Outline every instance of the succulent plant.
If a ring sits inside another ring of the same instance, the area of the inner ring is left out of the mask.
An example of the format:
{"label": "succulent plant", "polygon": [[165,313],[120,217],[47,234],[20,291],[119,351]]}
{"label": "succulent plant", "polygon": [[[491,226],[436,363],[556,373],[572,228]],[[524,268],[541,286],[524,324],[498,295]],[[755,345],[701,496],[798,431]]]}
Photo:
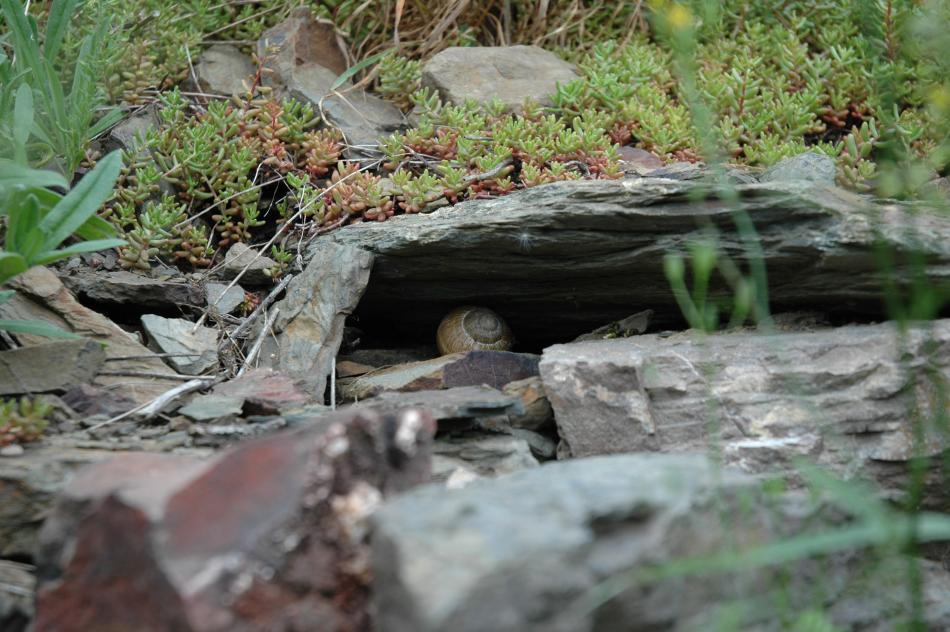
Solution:
{"label": "succulent plant", "polygon": [[22,397],[18,400],[14,399],[0,399],[0,447],[16,443],[25,443],[40,440],[48,425],[48,417],[53,411],[53,407],[39,398]]}

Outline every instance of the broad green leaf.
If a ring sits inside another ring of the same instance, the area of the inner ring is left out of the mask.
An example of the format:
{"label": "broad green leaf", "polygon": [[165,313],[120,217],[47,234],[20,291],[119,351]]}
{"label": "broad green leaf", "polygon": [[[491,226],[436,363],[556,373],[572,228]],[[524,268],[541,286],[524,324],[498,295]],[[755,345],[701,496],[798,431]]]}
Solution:
{"label": "broad green leaf", "polygon": [[17,275],[27,270],[28,266],[26,261],[21,255],[14,253],[0,251],[0,284],[5,283]]}
{"label": "broad green leaf", "polygon": [[0,193],[10,188],[57,187],[68,189],[69,184],[61,174],[50,170],[34,169],[18,164],[13,161],[0,159]]}
{"label": "broad green leaf", "polygon": [[54,338],[75,339],[81,338],[81,336],[68,332],[53,325],[42,321],[14,320],[0,320],[0,330],[15,333],[35,335]]}
{"label": "broad green leaf", "polygon": [[91,252],[118,247],[126,244],[126,240],[116,239],[105,239],[101,240],[96,240],[80,242],[65,248],[39,254],[34,260],[30,260],[32,265],[45,265],[80,253]]}
{"label": "broad green leaf", "polygon": [[43,251],[54,249],[88,220],[110,196],[122,165],[121,150],[115,150],[100,160],[94,169],[85,175],[79,182],[46,216],[41,223],[41,227],[50,235],[44,244]]}
{"label": "broad green leaf", "polygon": [[78,0],[54,0],[51,6],[47,23],[44,44],[44,53],[48,61],[53,62],[63,42],[71,17],[75,10]]}

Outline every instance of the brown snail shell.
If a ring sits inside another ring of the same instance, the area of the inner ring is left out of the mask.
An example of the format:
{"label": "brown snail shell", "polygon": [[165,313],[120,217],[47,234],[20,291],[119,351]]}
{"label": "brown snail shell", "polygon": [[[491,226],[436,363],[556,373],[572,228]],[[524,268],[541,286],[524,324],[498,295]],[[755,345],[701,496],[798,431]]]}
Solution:
{"label": "brown snail shell", "polygon": [[477,350],[509,350],[515,341],[510,328],[500,316],[492,310],[480,307],[464,306],[452,310],[440,323],[437,333],[437,344],[440,355]]}

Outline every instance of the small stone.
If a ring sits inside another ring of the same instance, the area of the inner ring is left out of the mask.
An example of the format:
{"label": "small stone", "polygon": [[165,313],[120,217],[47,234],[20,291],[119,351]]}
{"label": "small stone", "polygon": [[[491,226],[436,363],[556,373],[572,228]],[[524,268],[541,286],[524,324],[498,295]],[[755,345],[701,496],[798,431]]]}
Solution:
{"label": "small stone", "polygon": [[502,390],[506,394],[519,399],[524,407],[524,414],[509,414],[510,423],[515,428],[536,431],[544,429],[554,429],[554,415],[550,403],[545,394],[543,385],[539,376],[533,376],[520,380],[514,381],[504,386]]}
{"label": "small stone", "polygon": [[295,380],[271,369],[260,368],[249,371],[244,375],[217,385],[212,391],[213,396],[239,398],[244,402],[243,411],[245,415],[273,415],[301,407],[311,402],[312,398],[303,391]]}
{"label": "small stone", "polygon": [[244,403],[244,399],[238,396],[208,394],[195,397],[177,412],[195,421],[202,422],[212,421],[235,415],[241,415]]}
{"label": "small stone", "polygon": [[252,79],[256,72],[255,64],[235,46],[224,44],[215,44],[203,52],[195,66],[195,72],[198,82],[198,89],[203,92],[228,96],[241,95],[246,91],[245,84],[250,85]]}
{"label": "small stone", "polygon": [[358,376],[368,373],[377,369],[375,367],[347,360],[336,361],[336,370],[337,376],[342,378]]}
{"label": "small stone", "polygon": [[619,151],[621,165],[625,172],[632,173],[643,176],[663,166],[664,164],[663,160],[651,152],[640,148],[628,146],[622,146]]}
{"label": "small stone", "polygon": [[229,287],[225,284],[213,283],[208,283],[206,287],[206,299],[208,305],[217,309],[220,314],[229,314],[234,312],[243,302],[245,298],[245,291],[238,285]]}
{"label": "small stone", "polygon": [[573,65],[563,60],[553,53],[536,46],[519,45],[507,47],[450,47],[433,56],[423,67],[422,76],[423,85],[439,92],[444,100],[459,106],[469,98],[482,105],[499,98],[510,111],[519,111],[528,97],[543,106],[553,105],[550,95],[555,92],[558,83],[566,83],[578,78]]}
{"label": "small stone", "polygon": [[[272,283],[272,279],[266,272],[278,265],[275,261],[247,245],[239,242],[232,245],[228,250],[223,264],[220,273],[223,278],[230,280],[240,275],[240,280],[250,285],[267,285]],[[247,271],[242,273],[247,266]]]}
{"label": "small stone", "polygon": [[796,156],[785,158],[767,170],[760,178],[760,182],[795,182],[800,181],[811,182],[828,186],[834,186],[836,179],[836,168],[835,161],[827,155],[811,152],[806,152]]}
{"label": "small stone", "polygon": [[154,107],[146,105],[125,118],[112,128],[104,145],[104,151],[111,151],[118,148],[131,152],[138,150],[144,151],[144,138],[149,131],[158,128],[159,120]]}
{"label": "small stone", "polygon": [[701,178],[706,173],[701,163],[696,163],[685,161],[679,161],[661,167],[648,172],[649,178],[663,178],[673,180],[693,180]]}
{"label": "small stone", "polygon": [[15,443],[0,447],[0,456],[5,457],[15,457],[23,455],[25,451],[22,445]]}
{"label": "small stone", "polygon": [[207,327],[195,327],[194,323],[188,320],[167,318],[150,314],[141,316],[141,322],[154,346],[163,353],[172,355],[163,359],[171,366],[181,373],[188,375],[199,375],[216,366],[218,361],[217,350],[218,331]]}
{"label": "small stone", "polygon": [[405,123],[404,117],[398,108],[389,102],[362,91],[348,91],[340,95],[332,95],[323,100],[321,107],[327,120],[342,131],[348,146],[345,152],[348,158],[354,159],[369,156],[371,151],[377,149],[379,139],[388,136],[402,127]]}
{"label": "small stone", "polygon": [[109,389],[89,384],[80,384],[69,389],[60,397],[64,404],[81,416],[103,415],[107,417],[111,417],[129,410],[135,407],[135,402],[113,389]]}
{"label": "small stone", "polygon": [[510,431],[513,436],[526,442],[534,456],[541,460],[551,460],[556,458],[557,444],[554,440],[540,433],[513,427]]}

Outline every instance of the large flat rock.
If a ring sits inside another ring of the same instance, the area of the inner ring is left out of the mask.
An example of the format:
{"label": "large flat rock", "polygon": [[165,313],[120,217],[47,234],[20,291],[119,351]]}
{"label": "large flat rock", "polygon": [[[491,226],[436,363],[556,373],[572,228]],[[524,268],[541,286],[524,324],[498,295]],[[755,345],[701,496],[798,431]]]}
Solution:
{"label": "large flat rock", "polygon": [[[543,385],[553,407],[559,434],[574,457],[627,452],[706,452],[712,445],[719,448],[726,462],[756,473],[793,473],[797,458],[806,458],[843,477],[860,476],[874,480],[881,489],[895,492],[901,489],[908,462],[918,451],[931,457],[945,451],[950,440],[936,425],[942,408],[947,408],[946,386],[950,381],[950,319],[912,327],[902,337],[893,323],[845,327],[812,332],[765,334],[751,332],[723,333],[700,339],[685,333],[672,336],[646,335],[626,339],[556,345],[545,350],[540,366]],[[945,488],[937,483],[934,490],[946,504]],[[918,437],[916,423],[924,430]]]}
{"label": "large flat rock", "polygon": [[[341,229],[315,239],[310,253],[319,253],[330,242],[359,247],[376,254],[371,280],[357,312],[363,329],[422,339],[422,332],[435,332],[439,320],[453,307],[475,303],[495,310],[508,320],[518,341],[529,347],[567,341],[592,329],[644,309],[654,309],[654,327],[680,323],[680,313],[663,270],[664,254],[683,250],[715,226],[721,251],[741,264],[746,249],[735,227],[733,205],[719,200],[696,201],[695,195],[712,192],[710,184],[646,178],[615,181],[583,181],[556,183],[489,200],[469,201],[428,214],[395,217],[384,223],[366,223]],[[911,279],[905,255],[917,247],[927,254],[927,274],[934,285],[950,290],[950,217],[933,213],[910,213],[904,206],[873,204],[868,198],[807,182],[738,185],[739,208],[749,214],[757,230],[768,273],[769,295],[773,309],[814,309],[871,317],[882,312],[880,275],[874,245],[877,233],[895,251],[896,279]]]}
{"label": "large flat rock", "polygon": [[[906,596],[907,562],[888,568],[876,564],[871,555],[859,550],[834,553],[819,560],[784,561],[778,569],[748,569],[739,573],[686,575],[648,582],[623,581],[634,573],[687,558],[729,551],[739,558],[751,549],[836,523],[835,513],[794,493],[766,500],[754,478],[716,466],[700,455],[619,455],[552,463],[495,479],[477,481],[460,490],[428,485],[390,500],[373,517],[373,565],[378,629],[388,632],[569,632],[633,630],[707,630],[718,619],[717,608],[728,605],[762,606],[736,609],[735,630],[780,630],[779,612],[793,613],[818,606],[839,629],[888,630],[909,614]],[[936,562],[921,562],[922,614],[930,630],[950,626],[947,573]],[[600,603],[598,588],[617,597]]]}

